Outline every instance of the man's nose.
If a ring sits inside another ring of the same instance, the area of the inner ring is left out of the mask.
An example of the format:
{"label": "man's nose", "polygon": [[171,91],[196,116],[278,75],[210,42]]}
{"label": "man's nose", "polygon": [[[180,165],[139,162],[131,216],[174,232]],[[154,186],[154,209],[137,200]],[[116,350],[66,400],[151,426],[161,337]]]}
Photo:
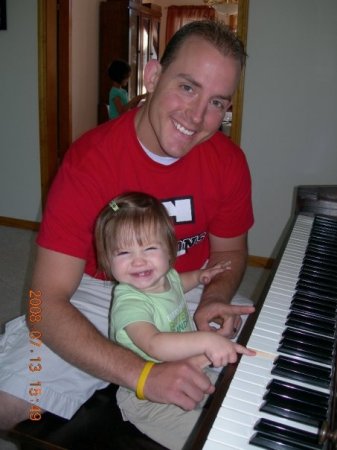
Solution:
{"label": "man's nose", "polygon": [[195,99],[195,101],[190,105],[190,109],[189,112],[191,121],[196,124],[200,124],[204,119],[205,114],[207,109],[207,103],[205,100],[201,99]]}

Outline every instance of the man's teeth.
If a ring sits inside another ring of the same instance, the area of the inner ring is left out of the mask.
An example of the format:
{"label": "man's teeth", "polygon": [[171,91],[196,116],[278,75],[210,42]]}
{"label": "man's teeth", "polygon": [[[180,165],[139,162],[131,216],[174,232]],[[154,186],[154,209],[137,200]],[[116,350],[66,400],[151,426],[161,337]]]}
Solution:
{"label": "man's teeth", "polygon": [[192,136],[194,133],[194,131],[189,130],[185,128],[181,125],[176,122],[174,122],[175,125],[178,130],[182,133],[188,136]]}

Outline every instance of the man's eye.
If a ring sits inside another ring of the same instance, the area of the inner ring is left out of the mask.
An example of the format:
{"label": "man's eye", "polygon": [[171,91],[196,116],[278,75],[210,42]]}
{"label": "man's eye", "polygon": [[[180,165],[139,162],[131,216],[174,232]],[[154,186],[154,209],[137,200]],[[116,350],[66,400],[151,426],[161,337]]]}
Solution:
{"label": "man's eye", "polygon": [[186,92],[192,92],[193,89],[192,88],[190,85],[183,84],[182,86],[181,84],[181,89]]}
{"label": "man's eye", "polygon": [[214,100],[211,102],[213,106],[214,106],[222,111],[227,110],[230,105],[230,101],[228,100]]}
{"label": "man's eye", "polygon": [[214,106],[219,109],[222,110],[226,109],[225,108],[225,107],[224,103],[218,100],[213,100],[212,102],[213,106]]}

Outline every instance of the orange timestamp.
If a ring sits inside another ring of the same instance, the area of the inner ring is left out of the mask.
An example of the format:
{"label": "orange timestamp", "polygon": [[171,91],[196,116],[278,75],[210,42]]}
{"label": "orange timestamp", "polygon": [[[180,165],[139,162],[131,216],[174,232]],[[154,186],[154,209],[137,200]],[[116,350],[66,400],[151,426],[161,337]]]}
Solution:
{"label": "orange timestamp", "polygon": [[[28,364],[28,368],[31,373],[36,375],[40,374],[42,367],[42,359],[40,355],[38,355],[42,345],[42,333],[38,330],[34,328],[34,325],[40,322],[42,318],[42,295],[41,291],[37,291],[29,290],[29,297],[28,320],[31,326],[29,334],[29,338],[31,346],[30,351],[30,356]],[[31,420],[36,421],[40,420],[42,416],[42,410],[38,404],[42,393],[42,386],[41,381],[37,379],[29,384],[28,391],[30,398],[31,408],[30,406],[29,416]]]}

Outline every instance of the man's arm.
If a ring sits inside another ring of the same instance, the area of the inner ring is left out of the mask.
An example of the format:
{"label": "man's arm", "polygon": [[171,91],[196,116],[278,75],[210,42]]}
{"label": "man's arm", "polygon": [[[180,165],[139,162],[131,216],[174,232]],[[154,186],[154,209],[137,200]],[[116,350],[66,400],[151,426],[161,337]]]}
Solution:
{"label": "man's arm", "polygon": [[229,305],[240,284],[244,274],[246,266],[248,253],[247,248],[247,233],[237,237],[228,239],[210,235],[210,255],[208,268],[223,260],[231,261],[231,270],[225,271],[213,278],[211,282],[204,289],[199,306],[196,311],[194,316],[198,329],[203,330],[210,330],[210,322],[216,322],[222,327],[222,334],[228,337],[233,337],[241,324],[240,314],[248,314],[254,312],[254,308],[241,306]]}
{"label": "man's arm", "polygon": [[[83,260],[46,249],[38,247],[37,258],[32,283],[32,291],[40,292],[41,306],[41,320],[32,322],[28,319],[28,324],[42,333],[42,341],[68,362],[97,377],[107,381],[123,385],[135,390],[138,378],[144,366],[144,361],[134,353],[117,345],[106,338],[70,303],[70,299],[81,281],[85,264]],[[202,398],[204,394],[213,391],[209,380],[202,372],[200,368],[187,361],[183,363],[160,364],[153,368],[149,377],[150,382],[146,382],[145,393],[150,400],[166,403],[174,403],[185,409],[193,409]]]}

